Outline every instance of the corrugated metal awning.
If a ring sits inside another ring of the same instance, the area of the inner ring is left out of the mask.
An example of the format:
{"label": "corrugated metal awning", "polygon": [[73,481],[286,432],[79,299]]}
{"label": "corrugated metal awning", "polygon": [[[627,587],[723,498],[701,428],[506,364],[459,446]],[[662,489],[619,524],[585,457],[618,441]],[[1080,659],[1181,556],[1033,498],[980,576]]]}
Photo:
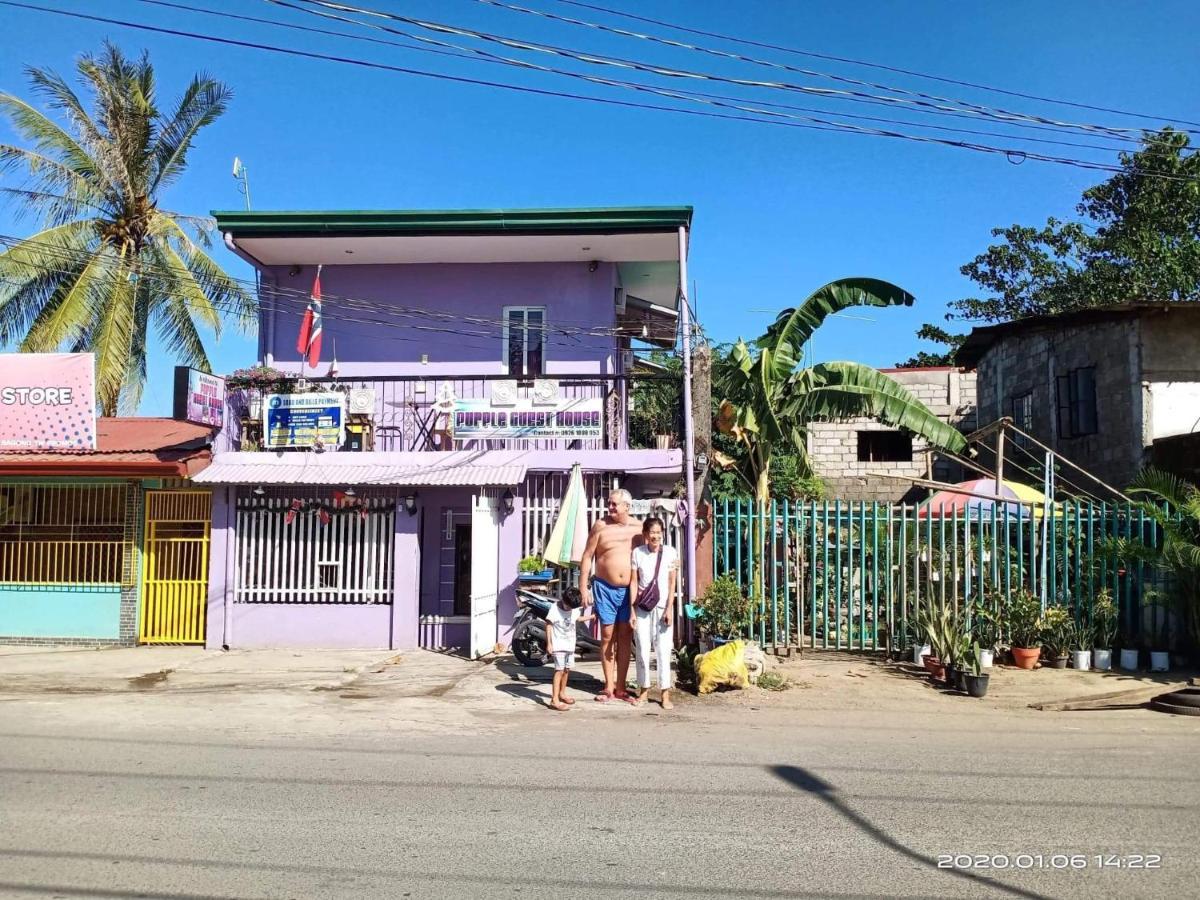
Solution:
{"label": "corrugated metal awning", "polygon": [[518,464],[498,465],[479,465],[463,464],[418,466],[380,463],[325,465],[315,461],[320,457],[308,456],[304,461],[270,464],[232,460],[219,460],[192,479],[199,483],[268,485],[273,484],[374,485],[422,486],[511,486],[520,484],[526,476],[526,467]]}

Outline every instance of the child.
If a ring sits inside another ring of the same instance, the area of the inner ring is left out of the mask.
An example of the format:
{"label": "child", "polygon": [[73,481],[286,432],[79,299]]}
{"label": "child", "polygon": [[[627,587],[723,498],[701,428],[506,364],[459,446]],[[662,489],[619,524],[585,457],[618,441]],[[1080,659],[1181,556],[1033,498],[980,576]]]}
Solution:
{"label": "child", "polygon": [[577,642],[576,624],[594,619],[593,613],[583,614],[581,590],[569,587],[564,593],[564,597],[552,605],[547,615],[547,651],[553,656],[555,668],[552,691],[551,708],[560,711],[566,711],[576,701],[566,696],[567,683],[574,659]]}

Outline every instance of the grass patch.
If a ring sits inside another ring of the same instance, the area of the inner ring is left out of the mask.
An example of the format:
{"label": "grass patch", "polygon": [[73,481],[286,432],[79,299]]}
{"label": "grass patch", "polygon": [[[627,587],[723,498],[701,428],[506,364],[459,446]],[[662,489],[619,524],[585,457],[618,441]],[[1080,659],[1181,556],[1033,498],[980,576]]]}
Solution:
{"label": "grass patch", "polygon": [[757,685],[760,689],[770,691],[783,691],[788,689],[791,685],[789,681],[785,675],[777,671],[765,671],[758,679]]}

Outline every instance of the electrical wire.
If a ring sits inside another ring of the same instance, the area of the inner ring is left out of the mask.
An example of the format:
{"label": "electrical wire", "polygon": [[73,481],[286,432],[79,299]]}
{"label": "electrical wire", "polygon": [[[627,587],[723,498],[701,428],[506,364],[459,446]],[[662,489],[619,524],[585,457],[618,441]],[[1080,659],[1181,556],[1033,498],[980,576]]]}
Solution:
{"label": "electrical wire", "polygon": [[[1006,116],[1025,117],[1022,113],[991,107],[960,99],[940,96],[893,86],[747,56],[729,51],[674,40],[656,35],[632,31],[590,21],[577,19],[498,0],[472,0],[476,3],[635,39],[751,64],[767,68],[782,70],[813,77],[911,96],[939,103],[950,103],[980,112],[995,112]],[[1150,116],[1136,116],[1143,119]]]}
{"label": "electrical wire", "polygon": [[[303,4],[401,22],[434,32],[472,38],[517,49],[554,55],[593,65],[626,68],[666,77],[712,81],[750,87],[799,92],[822,97],[858,101],[871,101],[938,111],[963,111],[1008,123],[1022,121],[1097,132],[1107,135],[1128,133],[1141,134],[1142,130],[1060,121],[1040,116],[987,108],[975,108],[971,106],[946,106],[939,101],[871,94],[856,91],[813,87],[790,82],[737,78],[688,69],[681,69],[648,63],[633,59],[585,52],[577,49],[514,38],[490,32],[406,16],[377,9],[329,0],[296,0]],[[265,0],[276,5],[281,5],[280,0]]]}
{"label": "electrical wire", "polygon": [[[354,66],[463,84],[494,88],[539,96],[578,100],[627,108],[667,112],[684,115],[821,131],[846,131],[846,126],[826,126],[699,110],[687,109],[532,87],[391,65],[349,57],[343,57],[248,41],[44,7],[12,0],[0,0],[0,5],[156,33],[298,57],[340,63]],[[860,133],[960,148],[1005,156],[1010,162],[1019,163],[1028,160],[1056,163],[1082,169],[1117,173],[1127,170],[1119,166],[1020,150],[894,132],[855,128],[850,130]],[[1142,176],[1170,180],[1191,182],[1197,180],[1189,177],[1147,172]]]}
{"label": "electrical wire", "polygon": [[[605,78],[538,64],[420,35],[383,25],[300,7],[285,0],[264,0],[274,5],[331,20],[381,31],[442,48],[443,55],[467,59],[476,58],[480,61],[578,79],[603,86],[627,89],[682,101],[733,109],[738,111],[811,123],[837,128],[858,129],[851,123],[808,116],[796,116],[774,111],[782,109],[828,115],[826,110],[776,102],[754,100],[728,95],[664,88],[640,82]],[[1124,152],[1127,148],[960,128],[925,122],[839,112],[835,115],[840,119],[854,119],[984,137],[1005,139],[1107,152]],[[158,0],[137,0],[142,3],[171,6],[217,16],[223,14],[205,10],[200,10]],[[1133,145],[1143,144],[1140,139],[1115,135],[1104,135],[1110,139]],[[1064,134],[1077,134],[1073,131],[1037,125],[1017,127],[1037,128]],[[945,113],[958,118],[978,119],[964,113]],[[400,42],[384,42],[404,48],[411,46]],[[332,35],[345,36],[340,32],[328,32]],[[1016,153],[1018,148],[1006,148]]]}
{"label": "electrical wire", "polygon": [[[459,317],[444,312],[405,308],[399,314],[408,318],[427,318],[452,322],[452,326],[425,325],[411,322],[398,322],[391,318],[368,318],[346,314],[342,309],[374,311],[391,317],[399,311],[388,305],[323,293],[323,317],[335,322],[347,322],[385,328],[486,339],[486,343],[469,343],[465,345],[477,349],[491,349],[503,333],[504,320],[477,317],[476,326],[491,326],[491,330],[465,330]],[[41,270],[61,274],[78,274],[78,268],[68,268],[71,264],[80,267],[93,257],[85,250],[76,251],[43,242],[0,235],[0,245],[16,246],[32,244],[60,265],[56,268],[34,260],[25,264]],[[634,329],[627,328],[576,330],[556,329],[546,325],[540,330],[544,346],[579,347],[578,333],[593,337],[639,339]],[[307,306],[310,294],[291,290],[277,297],[271,288],[265,288],[257,305],[259,311],[270,313],[279,312],[298,317]],[[152,265],[138,267],[138,277],[147,277],[169,286],[180,276],[197,277],[189,269]],[[210,300],[210,305],[227,315],[242,316],[246,310],[236,303]],[[252,287],[253,282],[228,277],[233,282]],[[202,310],[203,306],[182,298],[193,309]],[[26,283],[7,277],[7,281],[15,286]],[[425,340],[420,337],[394,339],[410,341]],[[113,273],[103,277],[114,279],[120,277]],[[201,282],[212,280],[201,276]]]}
{"label": "electrical wire", "polygon": [[659,26],[685,33],[722,40],[732,43],[877,70],[1010,96],[1022,99],[1124,116],[1157,120],[1171,120],[1200,128],[1200,122],[1184,120],[1177,117],[1141,113],[1043,96],[960,79],[956,79],[879,63],[800,49],[692,28],[672,22],[656,19],[577,0],[555,0],[560,3]]}

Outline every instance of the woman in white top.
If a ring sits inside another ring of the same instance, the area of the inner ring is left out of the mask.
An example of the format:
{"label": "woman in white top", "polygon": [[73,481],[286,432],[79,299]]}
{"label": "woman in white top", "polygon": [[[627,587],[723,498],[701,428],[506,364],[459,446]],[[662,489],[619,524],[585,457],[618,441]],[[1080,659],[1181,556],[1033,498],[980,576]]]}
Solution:
{"label": "woman in white top", "polygon": [[[636,668],[639,690],[635,705],[640,705],[648,698],[650,686],[650,656],[652,646],[657,656],[658,680],[661,691],[661,704],[664,709],[671,709],[673,705],[669,696],[672,685],[670,664],[673,652],[673,634],[672,630],[673,600],[678,573],[678,554],[675,549],[664,544],[664,522],[658,517],[648,517],[643,524],[643,544],[634,549],[632,559],[631,595],[633,602],[635,622]],[[658,604],[651,610],[643,610],[637,601],[648,587],[656,581],[658,586]]]}

